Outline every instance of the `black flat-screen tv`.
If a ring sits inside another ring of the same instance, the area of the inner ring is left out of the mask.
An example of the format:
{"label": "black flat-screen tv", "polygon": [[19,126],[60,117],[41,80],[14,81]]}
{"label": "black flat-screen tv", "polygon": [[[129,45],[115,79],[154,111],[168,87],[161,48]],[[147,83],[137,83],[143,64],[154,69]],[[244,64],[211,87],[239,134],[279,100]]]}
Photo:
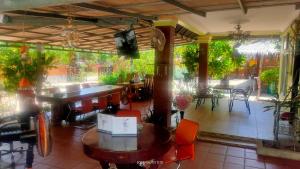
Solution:
{"label": "black flat-screen tv", "polygon": [[119,32],[114,35],[116,44],[116,48],[119,56],[125,56],[125,58],[131,58],[135,59],[139,58],[139,55],[137,42],[134,30],[132,29],[124,31],[120,32]]}

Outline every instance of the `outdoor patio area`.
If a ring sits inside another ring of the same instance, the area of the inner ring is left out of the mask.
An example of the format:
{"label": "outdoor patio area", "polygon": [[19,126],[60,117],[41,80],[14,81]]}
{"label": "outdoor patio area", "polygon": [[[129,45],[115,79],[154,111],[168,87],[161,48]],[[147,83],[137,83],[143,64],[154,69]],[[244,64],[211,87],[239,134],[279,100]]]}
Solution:
{"label": "outdoor patio area", "polygon": [[300,169],[300,0],[109,0],[0,0],[0,169],[253,169]]}

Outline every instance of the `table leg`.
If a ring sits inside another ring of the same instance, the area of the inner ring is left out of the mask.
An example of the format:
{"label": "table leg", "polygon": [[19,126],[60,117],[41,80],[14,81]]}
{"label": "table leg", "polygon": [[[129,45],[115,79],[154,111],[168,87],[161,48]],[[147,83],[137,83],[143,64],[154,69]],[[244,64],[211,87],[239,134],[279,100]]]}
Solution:
{"label": "table leg", "polygon": [[[141,165],[135,164],[115,164],[117,168],[118,169],[144,169],[144,167],[139,166]],[[110,166],[109,162],[103,161],[101,161],[99,162],[102,168],[103,169],[113,169],[115,168],[110,168]],[[149,167],[152,169],[156,169],[157,168]],[[110,165],[113,166],[115,165]]]}
{"label": "table leg", "polygon": [[51,119],[52,125],[57,126],[61,124],[61,122],[65,117],[65,106],[63,104],[55,103],[51,105],[51,115],[52,113],[51,117],[52,115]]}
{"label": "table leg", "polygon": [[100,161],[99,163],[100,163],[102,169],[109,169],[109,163],[104,161]]}

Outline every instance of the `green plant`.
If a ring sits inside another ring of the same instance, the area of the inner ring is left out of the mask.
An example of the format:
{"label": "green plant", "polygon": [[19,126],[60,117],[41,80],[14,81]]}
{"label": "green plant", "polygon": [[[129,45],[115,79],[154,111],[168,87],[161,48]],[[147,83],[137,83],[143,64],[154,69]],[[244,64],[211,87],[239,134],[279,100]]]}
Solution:
{"label": "green plant", "polygon": [[102,82],[104,84],[109,85],[113,85],[117,84],[119,76],[119,73],[115,72],[112,73],[104,75],[103,74],[100,78],[100,82]]}
{"label": "green plant", "polygon": [[185,79],[185,80],[189,80],[189,79],[193,78],[194,74],[195,74],[198,63],[199,54],[198,45],[194,44],[190,44],[190,45],[185,46],[185,49],[183,49],[182,56],[183,60],[183,64],[184,64],[188,72],[183,74]]}
{"label": "green plant", "polygon": [[271,69],[265,70],[260,74],[260,78],[262,81],[263,82],[269,84],[275,84],[275,85],[277,89],[277,86],[279,78],[279,68],[273,68]]}
{"label": "green plant", "polygon": [[240,55],[233,57],[234,53],[234,49],[233,46],[230,41],[226,40],[218,40],[214,41],[209,42],[209,57],[208,70],[209,76],[215,79],[222,79],[229,75],[232,72],[240,67],[245,64],[246,60],[246,58],[244,55]]}
{"label": "green plant", "polygon": [[3,80],[3,84],[5,89],[10,92],[14,92],[18,89],[18,85],[21,78],[27,78],[31,84],[35,87],[36,91],[39,92],[41,88],[42,82],[46,79],[47,71],[48,69],[53,67],[55,59],[53,56],[46,56],[45,53],[35,50],[29,50],[27,58],[22,58],[17,48],[1,48],[0,53],[0,72]]}

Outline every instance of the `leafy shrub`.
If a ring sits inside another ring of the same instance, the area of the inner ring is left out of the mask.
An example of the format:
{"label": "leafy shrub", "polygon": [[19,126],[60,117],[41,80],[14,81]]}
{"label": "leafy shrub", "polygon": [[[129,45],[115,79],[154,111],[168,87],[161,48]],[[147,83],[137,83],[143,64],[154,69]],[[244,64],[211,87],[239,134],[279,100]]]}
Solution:
{"label": "leafy shrub", "polygon": [[[210,77],[214,79],[222,79],[229,75],[230,73],[239,68],[243,66],[246,62],[246,57],[237,53],[235,53],[235,51],[231,42],[227,40],[216,40],[210,42],[209,45],[208,72]],[[234,58],[234,55],[238,55],[236,56]]]}
{"label": "leafy shrub", "polygon": [[187,70],[187,73],[184,73],[184,79],[187,80],[192,79],[196,71],[198,63],[199,58],[199,54],[198,47],[196,44],[190,44],[192,45],[187,45],[183,51],[182,57],[183,59],[183,63],[185,66]]}
{"label": "leafy shrub", "polygon": [[100,77],[100,81],[104,84],[109,85],[113,85],[117,84],[119,76],[119,73],[114,72],[114,73],[103,75]]}
{"label": "leafy shrub", "polygon": [[48,69],[53,68],[54,66],[55,60],[54,56],[46,56],[45,53],[35,50],[30,50],[27,55],[26,59],[21,57],[18,48],[0,48],[0,71],[1,77],[3,81],[3,85],[6,91],[15,92],[18,88],[19,83],[20,79],[24,77],[29,80],[32,85],[37,89],[35,90],[40,90],[42,84],[46,78],[47,73]]}
{"label": "leafy shrub", "polygon": [[110,85],[114,85],[118,83],[118,82],[122,82],[126,81],[127,77],[127,72],[123,70],[120,70],[120,71],[107,74],[101,76],[100,78],[100,82],[104,83],[102,84]]}
{"label": "leafy shrub", "polygon": [[279,68],[274,68],[266,70],[265,70],[261,73],[260,78],[262,81],[263,82],[268,83],[266,84],[270,84],[274,83],[277,86],[278,81],[279,77]]}

